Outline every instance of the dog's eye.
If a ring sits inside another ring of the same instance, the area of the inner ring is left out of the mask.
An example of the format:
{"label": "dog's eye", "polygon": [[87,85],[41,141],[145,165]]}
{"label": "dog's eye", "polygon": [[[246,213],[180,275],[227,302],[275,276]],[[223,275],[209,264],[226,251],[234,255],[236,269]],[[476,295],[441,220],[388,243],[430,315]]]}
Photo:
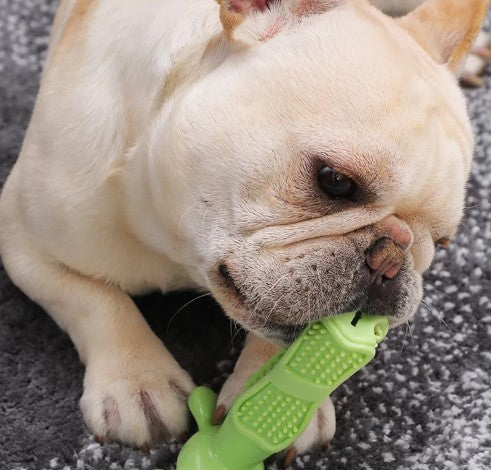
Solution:
{"label": "dog's eye", "polygon": [[338,172],[329,166],[325,166],[319,171],[318,180],[319,186],[324,193],[333,198],[345,198],[351,195],[355,188],[355,183],[347,176]]}

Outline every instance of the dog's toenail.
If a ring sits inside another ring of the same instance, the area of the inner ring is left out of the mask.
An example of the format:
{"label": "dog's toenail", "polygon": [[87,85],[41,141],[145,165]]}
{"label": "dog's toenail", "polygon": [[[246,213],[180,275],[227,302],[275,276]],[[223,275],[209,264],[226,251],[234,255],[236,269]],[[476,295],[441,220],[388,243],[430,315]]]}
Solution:
{"label": "dog's toenail", "polygon": [[215,410],[215,411],[212,418],[212,424],[215,425],[221,424],[225,415],[225,406],[223,405],[219,405]]}
{"label": "dog's toenail", "polygon": [[329,442],[325,442],[321,447],[321,450],[324,451],[328,451],[331,447],[331,441],[327,441]]}
{"label": "dog's toenail", "polygon": [[144,444],[140,447],[140,451],[145,454],[148,455],[150,452],[150,448],[148,444]]}
{"label": "dog's toenail", "polygon": [[286,469],[292,465],[297,455],[297,451],[295,447],[290,447],[286,452],[283,466]]}
{"label": "dog's toenail", "polygon": [[95,441],[100,445],[102,446],[104,445],[104,441],[103,437],[99,436],[96,435],[95,437]]}

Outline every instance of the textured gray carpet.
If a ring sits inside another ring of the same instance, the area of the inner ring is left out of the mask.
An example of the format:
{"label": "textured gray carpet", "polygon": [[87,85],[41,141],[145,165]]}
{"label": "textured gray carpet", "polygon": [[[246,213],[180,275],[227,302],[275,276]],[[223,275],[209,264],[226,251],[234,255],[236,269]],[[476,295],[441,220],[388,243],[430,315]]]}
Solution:
{"label": "textured gray carpet", "polygon": [[[440,250],[427,279],[424,304],[412,325],[412,331],[402,328],[392,333],[382,346],[378,359],[337,391],[334,398],[338,416],[338,430],[332,448],[324,453],[313,453],[297,459],[294,469],[429,469],[491,469],[491,338],[491,72],[488,68],[485,89],[468,92],[470,110],[477,133],[476,157],[469,186],[466,221],[450,250]],[[83,369],[69,340],[40,308],[34,305],[11,284],[0,264],[0,469],[29,468],[103,469],[174,468],[177,445],[163,446],[146,455],[118,445],[98,446],[85,429],[77,406],[82,384]],[[33,104],[46,45],[49,25],[57,2],[53,0],[0,0],[0,187],[17,155]],[[212,301],[199,300],[182,311],[167,329],[168,318],[193,294],[176,294],[165,297],[157,294],[137,300],[150,323],[198,383],[207,382],[217,389],[231,370],[241,342],[240,336],[231,341],[229,324]],[[183,344],[193,345],[185,350]]]}

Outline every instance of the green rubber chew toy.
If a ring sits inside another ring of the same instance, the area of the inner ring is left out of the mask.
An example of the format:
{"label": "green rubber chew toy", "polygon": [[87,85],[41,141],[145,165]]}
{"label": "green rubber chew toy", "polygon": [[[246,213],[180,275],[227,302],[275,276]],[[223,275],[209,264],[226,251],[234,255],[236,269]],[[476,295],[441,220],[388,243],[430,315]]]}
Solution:
{"label": "green rubber chew toy", "polygon": [[263,470],[266,458],[290,446],[303,432],[324,400],[341,384],[372,360],[377,346],[388,333],[388,318],[381,316],[364,316],[360,318],[354,312],[333,317],[309,325],[290,347],[280,352],[249,378],[244,391],[234,403],[221,426],[213,426],[211,422],[217,399],[216,394],[206,387],[197,387],[189,397],[189,406],[200,430],[183,447],[177,460],[177,470]]}

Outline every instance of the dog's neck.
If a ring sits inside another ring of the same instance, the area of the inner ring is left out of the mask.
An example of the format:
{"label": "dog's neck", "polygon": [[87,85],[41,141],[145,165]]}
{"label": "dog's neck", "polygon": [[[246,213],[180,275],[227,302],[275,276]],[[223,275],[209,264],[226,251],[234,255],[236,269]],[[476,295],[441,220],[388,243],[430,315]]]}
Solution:
{"label": "dog's neck", "polygon": [[[133,90],[130,96],[124,96],[123,104],[126,118],[125,129],[126,154],[123,159],[112,163],[108,171],[109,178],[115,176],[122,196],[129,202],[123,206],[131,212],[124,218],[132,223],[128,228],[134,235],[148,246],[182,264],[186,264],[186,259],[196,259],[197,253],[191,253],[183,240],[186,236],[182,221],[183,214],[195,202],[185,200],[178,193],[179,184],[173,184],[180,178],[179,157],[174,154],[170,155],[152,152],[152,145],[156,136],[168,131],[173,114],[179,109],[179,103],[198,80],[212,71],[227,56],[228,46],[223,34],[217,11],[217,5],[211,0],[188,1],[183,8],[181,1],[173,0],[176,5],[175,16],[168,14],[171,9],[166,1],[164,7],[145,12],[148,16],[147,20],[130,21],[130,27],[147,23],[148,28],[143,37],[136,32],[129,32],[118,46],[118,56],[122,59],[118,64],[122,90]],[[156,174],[155,166],[159,167],[158,174],[164,173],[166,178],[157,189],[152,177]],[[163,247],[174,247],[172,252],[162,252]],[[160,10],[164,11],[162,20],[157,21],[155,17],[160,15]],[[141,36],[141,42],[131,42]],[[165,182],[170,180],[174,181],[171,186]]]}
{"label": "dog's neck", "polygon": [[[160,116],[168,100],[179,91],[183,93],[185,86],[199,77],[211,65],[203,59],[218,41],[222,29],[219,21],[216,4],[211,0],[184,1],[173,0],[162,2],[162,6],[155,6],[152,1],[142,12],[137,4],[132,8],[124,8],[127,17],[132,12],[141,18],[129,18],[121,33],[123,38],[116,44],[109,45],[108,51],[118,59],[118,72],[121,89],[126,91],[123,100],[129,122],[129,135],[127,141],[137,144],[140,139],[145,137],[146,131],[156,117]],[[132,90],[130,95],[127,90]]]}

